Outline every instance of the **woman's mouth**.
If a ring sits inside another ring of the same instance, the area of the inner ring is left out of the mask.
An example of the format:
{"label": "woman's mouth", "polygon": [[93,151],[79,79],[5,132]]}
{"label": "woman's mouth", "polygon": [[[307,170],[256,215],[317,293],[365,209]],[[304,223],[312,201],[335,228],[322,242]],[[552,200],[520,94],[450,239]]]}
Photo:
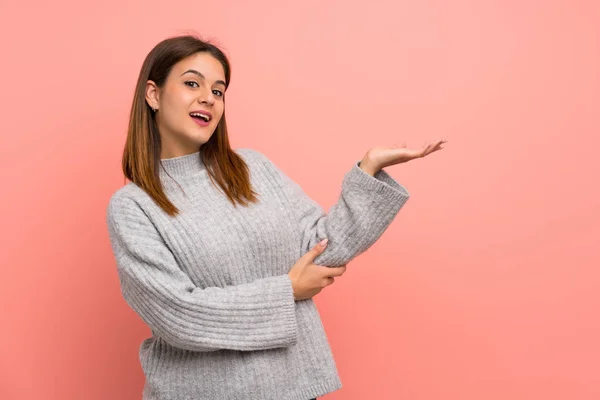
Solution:
{"label": "woman's mouth", "polygon": [[204,127],[208,126],[212,118],[212,116],[209,112],[203,111],[196,111],[191,113],[190,114],[191,118],[199,125],[203,127]]}

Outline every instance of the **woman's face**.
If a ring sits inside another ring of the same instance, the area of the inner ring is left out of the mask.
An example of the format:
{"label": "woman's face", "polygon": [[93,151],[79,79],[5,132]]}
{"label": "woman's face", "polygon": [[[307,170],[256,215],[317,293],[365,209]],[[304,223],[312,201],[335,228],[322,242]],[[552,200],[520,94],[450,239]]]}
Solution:
{"label": "woman's face", "polygon": [[162,141],[162,151],[161,158],[170,158],[190,154],[198,151],[200,147],[210,139],[223,115],[224,107],[225,77],[224,70],[220,62],[209,53],[201,52],[182,60],[173,66],[162,88],[157,87],[153,81],[149,80],[146,87],[146,100],[151,107],[157,109],[155,117]]}

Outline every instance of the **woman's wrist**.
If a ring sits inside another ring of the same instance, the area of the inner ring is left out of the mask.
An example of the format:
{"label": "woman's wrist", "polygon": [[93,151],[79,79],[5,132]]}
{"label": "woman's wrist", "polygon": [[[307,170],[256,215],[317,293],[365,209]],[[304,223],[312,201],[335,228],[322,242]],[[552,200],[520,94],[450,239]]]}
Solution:
{"label": "woman's wrist", "polygon": [[363,158],[359,163],[358,166],[364,171],[370,175],[373,176],[381,169],[376,166],[375,166],[371,163],[370,163],[368,159]]}

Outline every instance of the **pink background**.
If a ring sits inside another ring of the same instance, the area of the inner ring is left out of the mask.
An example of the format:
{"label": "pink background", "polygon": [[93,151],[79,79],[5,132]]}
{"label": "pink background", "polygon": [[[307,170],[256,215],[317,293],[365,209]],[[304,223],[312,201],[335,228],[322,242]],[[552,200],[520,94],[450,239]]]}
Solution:
{"label": "pink background", "polygon": [[411,199],[379,242],[349,265],[347,273],[316,298],[345,388],[323,398],[330,400],[375,399],[579,399],[600,399],[600,260],[599,243],[600,123],[600,7],[596,1],[299,1],[112,1],[98,2],[60,1],[32,3],[0,0],[2,94],[0,98],[2,207],[0,305],[0,399],[137,399],[144,383],[136,352],[149,331],[122,299],[105,224],[105,211],[109,196],[123,184],[120,161],[133,89],[143,58],[157,42],[170,35],[193,32],[215,39],[232,59],[233,75],[227,106],[233,147],[252,147],[264,152],[327,209],[336,200],[344,173],[372,146],[406,142],[411,148],[441,137],[449,139],[445,149],[424,159],[386,169],[411,191]]}

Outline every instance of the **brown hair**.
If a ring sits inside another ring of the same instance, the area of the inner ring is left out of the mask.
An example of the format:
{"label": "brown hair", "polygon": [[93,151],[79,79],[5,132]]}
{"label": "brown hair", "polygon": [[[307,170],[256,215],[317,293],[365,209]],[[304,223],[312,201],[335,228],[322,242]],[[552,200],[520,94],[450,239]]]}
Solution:
{"label": "brown hair", "polygon": [[[216,46],[193,35],[187,35],[168,38],[157,44],[145,58],[138,78],[131,110],[127,137],[122,160],[122,167],[125,177],[145,190],[166,213],[172,216],[177,215],[179,211],[164,193],[159,177],[161,146],[161,140],[153,113],[145,98],[147,80],[153,80],[159,88],[163,86],[173,66],[181,60],[200,52],[207,52],[217,59],[223,66],[226,80],[226,89],[229,85],[231,72],[230,64],[225,54]],[[224,111],[222,117],[212,136],[200,149],[200,156],[206,167],[212,183],[216,183],[235,207],[237,202],[245,206],[258,200],[250,184],[248,165],[231,149],[228,137]]]}

